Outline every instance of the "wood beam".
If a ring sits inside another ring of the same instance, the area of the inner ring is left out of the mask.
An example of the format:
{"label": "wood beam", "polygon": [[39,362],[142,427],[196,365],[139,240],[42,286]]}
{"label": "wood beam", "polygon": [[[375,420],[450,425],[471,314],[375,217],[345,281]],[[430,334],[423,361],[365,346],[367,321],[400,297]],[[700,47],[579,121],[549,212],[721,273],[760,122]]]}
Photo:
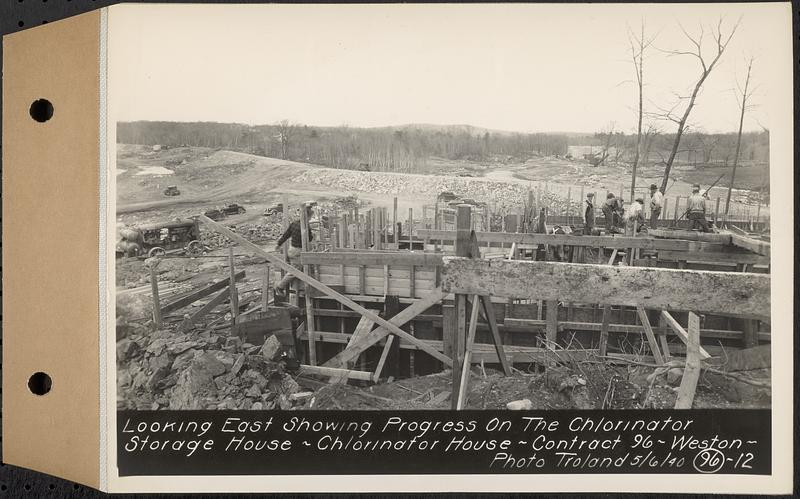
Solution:
{"label": "wood beam", "polygon": [[475,335],[477,327],[478,313],[480,309],[479,297],[476,294],[471,301],[472,303],[471,312],[466,341],[465,351],[463,360],[461,373],[458,388],[457,396],[453,397],[455,410],[461,410],[465,402],[467,388],[469,380],[472,353],[474,346]]}
{"label": "wood beam", "polygon": [[[161,309],[163,315],[187,306],[202,298],[212,294],[217,291],[227,288],[230,282],[230,278],[226,278],[224,279],[210,284],[196,290],[185,296],[163,306]],[[242,280],[245,276],[245,270],[240,271],[235,273],[235,280]]]}
{"label": "wood beam", "polygon": [[[534,233],[482,232],[476,232],[476,236],[481,244],[493,243],[526,245],[537,245],[541,244],[577,246],[616,249],[638,248],[648,250],[700,251],[703,247],[700,241],[695,241],[676,239],[659,239],[651,237],[633,237],[620,235],[592,236]],[[456,231],[419,229],[418,234],[422,237],[434,240],[445,241],[456,241]],[[730,245],[730,239],[721,238]]]}
{"label": "wood beam", "polygon": [[[641,322],[652,353],[658,364],[664,364],[664,359],[650,323],[646,310],[641,305],[637,305],[636,308],[639,318]],[[698,343],[699,341],[699,332],[698,334]]]}
{"label": "wood beam", "polygon": [[[390,319],[389,322],[402,332],[402,338],[417,346],[426,345],[420,349],[429,353],[432,349],[423,341],[398,328],[441,300],[444,295],[439,287],[420,300],[411,305]],[[383,327],[378,327],[365,335],[358,341],[335,356],[326,364],[335,365],[342,365],[342,363],[355,358],[370,347],[391,333],[398,334]],[[445,358],[449,361],[445,364],[452,367],[451,359],[437,351],[437,359]]]}
{"label": "wood beam", "polygon": [[762,241],[733,233],[731,236],[731,243],[738,247],[746,249],[755,253],[769,257],[771,253],[771,246],[769,242]]}
{"label": "wood beam", "polygon": [[[398,325],[382,318],[343,295],[305,273],[288,264],[278,257],[269,253],[240,235],[235,233],[223,225],[218,223],[203,215],[197,217],[213,230],[227,237],[253,253],[266,259],[274,265],[290,273],[307,284],[319,290],[347,307],[360,313],[382,326],[379,330],[387,332],[385,334],[393,333],[419,346],[424,351],[444,363],[448,367],[452,367],[452,359],[446,356],[399,328]],[[437,288],[429,296],[438,296],[437,302],[443,296],[441,289]]]}
{"label": "wood beam", "polygon": [[180,327],[181,331],[187,331],[199,320],[216,307],[224,303],[229,299],[229,289],[223,289],[208,302],[193,314],[182,322]]}
{"label": "wood beam", "polygon": [[372,381],[373,377],[373,373],[369,372],[344,369],[321,366],[300,365],[299,375],[308,374],[320,375],[325,376],[346,377],[349,379],[354,379],[364,381]]}
{"label": "wood beam", "polygon": [[688,252],[666,251],[659,251],[657,258],[660,261],[680,261],[695,262],[717,264],[741,264],[764,265],[770,265],[770,258],[761,254],[743,253],[711,252]]}
{"label": "wood beam", "polygon": [[[684,329],[670,313],[666,311],[661,311],[661,317],[664,321],[676,334],[688,347],[689,335]],[[698,346],[700,358],[704,360],[710,358],[711,356],[706,350]]]}
{"label": "wood beam", "polygon": [[686,363],[675,406],[675,409],[691,409],[696,390],[697,383],[700,375],[701,361],[699,350],[699,317],[697,314],[690,312],[688,320],[688,337]]}
{"label": "wood beam", "polygon": [[731,234],[715,233],[707,233],[690,230],[666,229],[652,229],[648,231],[648,235],[656,238],[677,239],[691,241],[699,241],[727,245],[731,245]]}
{"label": "wood beam", "polygon": [[[368,318],[362,316],[348,342],[346,348],[349,347],[369,332],[374,324],[374,322]],[[347,376],[334,377],[331,377],[330,384],[336,384],[343,383],[347,380]],[[340,367],[347,369],[351,369],[356,358],[351,360],[340,365]],[[323,366],[332,367],[338,367],[329,361],[322,364]]]}
{"label": "wood beam", "polygon": [[755,274],[598,265],[504,260],[477,260],[455,257],[445,257],[442,276],[442,288],[445,292],[478,294],[536,300],[560,300],[566,302],[593,303],[632,306],[641,305],[647,308],[744,315],[753,318],[768,318],[770,314],[770,275]]}

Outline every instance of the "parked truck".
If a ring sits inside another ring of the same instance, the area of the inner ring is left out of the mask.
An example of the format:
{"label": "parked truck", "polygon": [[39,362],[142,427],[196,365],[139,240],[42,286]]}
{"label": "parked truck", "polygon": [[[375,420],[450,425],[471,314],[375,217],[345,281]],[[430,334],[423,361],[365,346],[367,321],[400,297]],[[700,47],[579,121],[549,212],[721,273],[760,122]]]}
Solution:
{"label": "parked truck", "polygon": [[191,256],[201,254],[204,248],[200,240],[200,229],[197,221],[188,219],[150,224],[134,227],[126,227],[119,230],[120,240],[115,247],[117,256],[133,257],[142,256],[154,257],[163,255],[167,253],[182,251]]}

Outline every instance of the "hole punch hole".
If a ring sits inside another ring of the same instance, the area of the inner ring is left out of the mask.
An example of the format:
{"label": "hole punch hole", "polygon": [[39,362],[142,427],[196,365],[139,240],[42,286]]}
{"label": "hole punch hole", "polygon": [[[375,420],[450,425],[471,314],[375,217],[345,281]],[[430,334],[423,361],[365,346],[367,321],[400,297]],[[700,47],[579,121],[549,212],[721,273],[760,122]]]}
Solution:
{"label": "hole punch hole", "polygon": [[42,123],[51,119],[54,113],[54,108],[50,101],[46,99],[38,99],[31,104],[29,112],[31,117],[36,121]]}
{"label": "hole punch hole", "polygon": [[41,396],[47,394],[51,390],[52,384],[52,380],[48,374],[41,372],[36,372],[28,379],[28,388],[33,394]]}

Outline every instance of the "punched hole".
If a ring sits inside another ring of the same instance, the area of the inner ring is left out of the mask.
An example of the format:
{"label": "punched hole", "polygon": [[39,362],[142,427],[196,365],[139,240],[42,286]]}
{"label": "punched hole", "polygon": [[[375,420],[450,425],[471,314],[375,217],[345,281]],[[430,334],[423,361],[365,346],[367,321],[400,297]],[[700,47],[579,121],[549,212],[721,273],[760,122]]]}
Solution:
{"label": "punched hole", "polygon": [[46,99],[38,99],[31,104],[29,112],[31,117],[36,121],[42,123],[47,121],[52,118],[54,112],[54,108],[50,101]]}
{"label": "punched hole", "polygon": [[52,384],[52,380],[48,374],[41,372],[36,372],[28,379],[28,387],[31,392],[36,395],[45,395],[51,390]]}

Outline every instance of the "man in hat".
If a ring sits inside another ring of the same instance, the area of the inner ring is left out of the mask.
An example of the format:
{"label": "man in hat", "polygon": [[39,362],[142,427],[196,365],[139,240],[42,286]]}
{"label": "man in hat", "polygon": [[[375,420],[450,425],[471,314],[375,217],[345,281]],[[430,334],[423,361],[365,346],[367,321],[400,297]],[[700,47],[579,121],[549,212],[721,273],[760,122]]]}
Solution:
{"label": "man in hat", "polygon": [[621,205],[619,201],[612,192],[608,192],[606,200],[602,207],[602,210],[605,218],[606,226],[606,233],[609,234],[613,233],[615,228],[619,225],[620,217]]}
{"label": "man in hat", "polygon": [[662,210],[663,202],[663,195],[658,188],[656,184],[650,184],[650,193],[651,197],[650,204],[650,228],[657,228],[657,222],[660,216]]}
{"label": "man in hat", "polygon": [[595,193],[587,193],[586,203],[586,207],[584,217],[585,221],[584,230],[584,235],[591,235],[594,228],[595,222],[594,194]]}
{"label": "man in hat", "polygon": [[637,198],[628,208],[625,215],[626,220],[627,230],[630,234],[641,231],[642,228],[645,222],[644,213],[644,208],[643,206],[644,202],[643,198]]}
{"label": "man in hat", "polygon": [[694,184],[692,187],[692,195],[687,199],[686,218],[692,222],[691,230],[699,227],[704,232],[710,232],[706,216],[706,198],[700,194],[700,188],[699,184]]}
{"label": "man in hat", "polygon": [[[302,237],[301,220],[297,219],[292,222],[277,242],[276,250],[289,240],[290,244],[287,254],[287,262],[296,268],[302,270],[302,266],[300,263],[300,257],[302,249]],[[275,302],[284,302],[287,300],[288,290],[296,277],[290,273],[286,273],[283,279],[274,286]],[[313,234],[308,223],[313,213],[313,202],[308,202],[303,204],[306,211],[306,230],[309,242],[313,239]],[[287,216],[288,214],[285,210],[283,215]]]}

